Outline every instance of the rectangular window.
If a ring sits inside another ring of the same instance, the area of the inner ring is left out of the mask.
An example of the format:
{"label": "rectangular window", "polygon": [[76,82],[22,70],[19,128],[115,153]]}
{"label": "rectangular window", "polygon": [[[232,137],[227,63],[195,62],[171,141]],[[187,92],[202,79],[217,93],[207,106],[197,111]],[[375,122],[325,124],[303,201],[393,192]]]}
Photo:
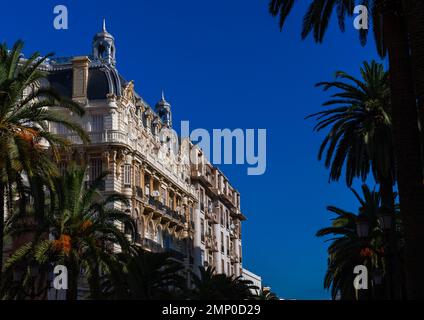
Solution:
{"label": "rectangular window", "polygon": [[125,187],[129,187],[131,184],[131,165],[129,164],[125,164],[124,167],[124,185]]}
{"label": "rectangular window", "polygon": [[91,159],[90,160],[90,173],[89,178],[90,176],[90,181],[93,181],[99,177],[102,173],[102,159],[100,158],[93,158]]}
{"label": "rectangular window", "polygon": [[169,196],[169,209],[170,207],[173,211],[174,207],[174,196],[175,195],[171,194]]}
{"label": "rectangular window", "polygon": [[91,115],[91,132],[102,132],[104,128],[104,119],[103,115]]}
{"label": "rectangular window", "polygon": [[146,196],[150,196],[150,183],[149,185],[150,177],[146,175],[144,176],[145,186],[145,194]]}
{"label": "rectangular window", "polygon": [[200,207],[201,211],[204,211],[204,190],[202,189],[200,189]]}
{"label": "rectangular window", "polygon": [[223,232],[221,230],[221,253],[224,254],[224,238],[225,240]]}
{"label": "rectangular window", "polygon": [[230,255],[230,251],[229,248],[230,248],[229,244],[230,240],[229,241],[229,236],[227,236],[227,244],[226,242],[227,248],[226,246],[227,250],[227,255],[229,256]]}
{"label": "rectangular window", "polygon": [[229,229],[229,214],[227,209],[226,212],[226,228]]}
{"label": "rectangular window", "polygon": [[221,273],[225,273],[225,263],[223,259],[221,261],[221,270],[222,268]]}
{"label": "rectangular window", "polygon": [[204,242],[205,240],[205,232],[204,219],[201,219],[200,222],[201,226],[200,224],[201,231],[200,229],[201,233],[201,242]]}
{"label": "rectangular window", "polygon": [[161,187],[161,200],[163,205],[167,205],[167,190],[165,188]]}

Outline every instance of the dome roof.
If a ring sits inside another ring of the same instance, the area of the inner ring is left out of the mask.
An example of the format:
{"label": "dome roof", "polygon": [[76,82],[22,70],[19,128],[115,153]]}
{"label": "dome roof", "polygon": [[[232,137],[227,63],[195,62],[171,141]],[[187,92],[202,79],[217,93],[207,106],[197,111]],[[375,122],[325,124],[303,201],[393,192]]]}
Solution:
{"label": "dome roof", "polygon": [[114,37],[106,30],[106,23],[104,18],[103,20],[103,24],[102,31],[95,34],[93,41],[96,41],[100,39],[109,39],[113,41],[114,41]]}
{"label": "dome roof", "polygon": [[[105,66],[100,67],[89,67],[87,90],[87,98],[90,100],[106,99],[108,94],[115,94],[116,96],[120,96],[122,92],[122,88],[124,84],[116,69]],[[68,98],[72,98],[72,68],[61,70],[54,70],[50,72],[47,77],[50,86],[58,92],[59,94]]]}
{"label": "dome roof", "polygon": [[169,104],[171,103],[167,102],[164,96],[164,92],[162,90],[162,93],[161,100],[156,104],[156,108],[157,110],[164,109],[170,110],[171,105]]}

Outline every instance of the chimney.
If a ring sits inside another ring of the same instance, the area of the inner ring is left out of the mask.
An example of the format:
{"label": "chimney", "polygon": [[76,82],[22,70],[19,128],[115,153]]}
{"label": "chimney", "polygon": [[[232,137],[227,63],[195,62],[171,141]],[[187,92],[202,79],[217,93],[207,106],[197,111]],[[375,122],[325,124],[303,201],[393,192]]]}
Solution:
{"label": "chimney", "polygon": [[73,79],[72,90],[72,99],[82,104],[87,104],[87,92],[88,76],[88,72],[90,60],[87,56],[81,56],[79,57],[74,57],[72,60]]}

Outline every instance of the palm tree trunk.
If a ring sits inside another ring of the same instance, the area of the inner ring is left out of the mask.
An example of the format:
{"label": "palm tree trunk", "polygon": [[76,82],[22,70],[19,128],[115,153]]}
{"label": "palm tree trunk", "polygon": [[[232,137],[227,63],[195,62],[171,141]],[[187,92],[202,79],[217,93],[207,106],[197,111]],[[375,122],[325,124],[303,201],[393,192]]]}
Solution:
{"label": "palm tree trunk", "polygon": [[73,255],[72,251],[71,251],[67,260],[65,264],[67,268],[68,276],[68,287],[66,293],[66,300],[77,300],[78,290],[78,289],[79,267],[75,257]]}
{"label": "palm tree trunk", "polygon": [[79,275],[77,269],[76,271],[74,267],[71,262],[67,267],[68,271],[68,289],[66,293],[66,300],[77,300],[78,290],[78,277]]}
{"label": "palm tree trunk", "polygon": [[[421,0],[410,0],[404,2],[405,16],[409,35],[412,61],[412,70],[413,70],[416,99],[417,103],[420,128],[422,153],[424,150],[424,2]],[[421,298],[423,298],[423,287],[419,288],[413,288],[414,292],[417,291],[417,295]],[[423,221],[423,217],[419,218]]]}
{"label": "palm tree trunk", "polygon": [[3,244],[4,232],[4,216],[5,214],[4,209],[5,203],[4,199],[5,195],[4,185],[2,181],[0,181],[0,284],[2,279],[3,263],[3,250],[4,242]]}
{"label": "palm tree trunk", "polygon": [[420,138],[418,126],[418,117],[412,75],[409,43],[404,18],[392,11],[386,11],[383,16],[384,24],[384,35],[389,53],[390,75],[392,98],[392,116],[394,135],[395,156],[398,170],[398,184],[401,209],[405,229],[406,251],[407,289],[409,299],[424,299],[424,251],[422,247],[424,240],[424,193]]}

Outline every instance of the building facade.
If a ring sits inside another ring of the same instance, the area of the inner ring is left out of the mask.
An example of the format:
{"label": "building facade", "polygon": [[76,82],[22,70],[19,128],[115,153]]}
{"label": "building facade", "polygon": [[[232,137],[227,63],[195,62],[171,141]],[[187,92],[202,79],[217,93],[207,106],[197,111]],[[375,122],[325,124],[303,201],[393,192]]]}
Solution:
{"label": "building facade", "polygon": [[[117,70],[115,40],[103,24],[103,29],[93,37],[92,55],[67,58],[51,58],[42,67],[48,75],[47,84],[64,96],[70,98],[84,106],[86,114],[81,118],[66,114],[86,128],[91,142],[85,145],[78,136],[59,125],[50,125],[49,131],[65,136],[72,142],[72,152],[63,154],[59,165],[63,170],[71,162],[86,164],[88,169],[86,183],[91,183],[104,171],[110,171],[100,190],[106,195],[116,191],[130,198],[131,206],[123,208],[118,203],[116,207],[125,211],[135,219],[138,228],[135,242],[147,250],[156,252],[169,251],[189,269],[196,271],[201,265],[214,267],[217,272],[238,276],[242,274],[241,222],[245,219],[240,210],[240,194],[234,189],[221,171],[208,162],[201,151],[187,139],[177,138],[172,129],[172,110],[163,93],[153,108],[134,90],[134,82],[126,80]],[[190,161],[190,154],[194,154],[195,161]]]}

